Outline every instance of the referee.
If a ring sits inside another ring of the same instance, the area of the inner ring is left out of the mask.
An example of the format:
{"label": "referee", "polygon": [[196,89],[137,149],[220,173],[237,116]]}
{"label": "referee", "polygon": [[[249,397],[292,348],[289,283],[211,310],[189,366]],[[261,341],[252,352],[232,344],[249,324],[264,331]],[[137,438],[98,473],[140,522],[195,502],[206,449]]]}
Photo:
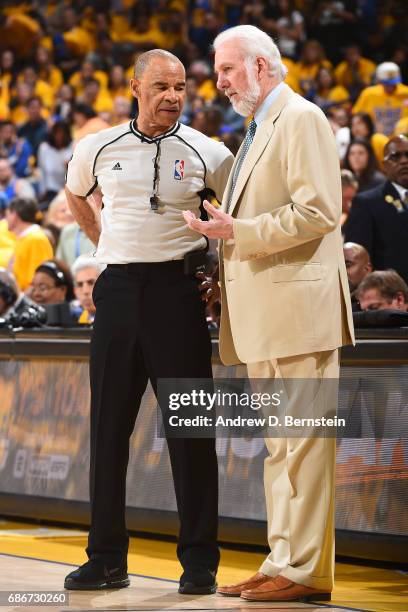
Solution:
{"label": "referee", "polygon": [[[65,588],[82,590],[127,587],[129,583],[127,572],[128,537],[125,522],[126,476],[130,438],[143,394],[150,378],[154,390],[160,378],[211,378],[211,345],[193,264],[189,253],[205,252],[206,239],[187,227],[181,212],[191,210],[199,214],[200,201],[199,192],[208,187],[221,200],[233,160],[231,153],[221,144],[178,122],[185,98],[185,71],[180,61],[169,52],[157,49],[140,55],[135,66],[135,78],[131,80],[131,91],[138,101],[139,113],[136,120],[87,136],[79,142],[68,166],[66,189],[69,205],[77,222],[97,247],[96,259],[108,265],[96,282],[93,294],[96,310],[90,360],[91,397],[91,458],[90,475],[91,525],[87,548],[88,562],[65,577]],[[206,594],[215,592],[219,553],[217,545],[218,475],[214,439],[168,439],[168,444],[180,521],[177,554],[184,571],[180,579],[179,593]],[[100,218],[86,199],[98,185],[103,193],[103,206]]]}

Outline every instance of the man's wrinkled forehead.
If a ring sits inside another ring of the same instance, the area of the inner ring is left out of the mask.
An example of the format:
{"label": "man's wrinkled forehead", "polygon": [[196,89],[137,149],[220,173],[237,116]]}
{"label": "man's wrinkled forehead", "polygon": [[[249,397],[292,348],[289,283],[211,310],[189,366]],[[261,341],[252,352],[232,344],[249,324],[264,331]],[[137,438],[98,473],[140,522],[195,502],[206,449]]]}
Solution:
{"label": "man's wrinkled forehead", "polygon": [[162,83],[164,82],[173,84],[178,83],[182,84],[185,83],[185,70],[181,62],[178,62],[163,58],[154,58],[147,65],[141,77],[141,82],[146,81],[150,83],[158,82]]}
{"label": "man's wrinkled forehead", "polygon": [[216,73],[223,69],[228,65],[234,64],[243,61],[245,57],[244,52],[240,43],[241,42],[237,39],[227,41],[218,47],[215,53],[214,68]]}

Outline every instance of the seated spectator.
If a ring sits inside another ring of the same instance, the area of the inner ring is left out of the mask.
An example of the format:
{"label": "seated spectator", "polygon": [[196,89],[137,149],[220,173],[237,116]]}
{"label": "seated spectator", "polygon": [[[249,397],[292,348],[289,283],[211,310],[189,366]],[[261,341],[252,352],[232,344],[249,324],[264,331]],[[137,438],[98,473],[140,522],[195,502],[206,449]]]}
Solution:
{"label": "seated spectator", "polygon": [[54,259],[42,262],[36,269],[28,292],[31,299],[36,303],[42,305],[48,305],[66,302],[70,303],[74,298],[73,282],[71,274],[68,268],[62,263]]}
{"label": "seated spectator", "polygon": [[6,208],[14,197],[31,198],[35,198],[35,193],[33,187],[27,179],[17,178],[13,171],[13,169],[8,159],[0,159],[0,207]]}
{"label": "seated spectator", "polygon": [[93,323],[96,309],[92,297],[93,288],[104,267],[97,263],[95,260],[83,257],[79,257],[74,263],[71,269],[74,282],[74,289],[75,295],[80,304],[81,310],[78,320],[78,324],[89,324]]}
{"label": "seated spectator", "polygon": [[52,110],[52,119],[55,121],[70,121],[72,111],[75,101],[75,94],[74,90],[71,86],[67,84],[63,84],[62,86],[56,93],[54,102],[54,106]]}
{"label": "seated spectator", "polygon": [[197,86],[197,95],[202,98],[207,102],[211,102],[217,97],[217,91],[213,79],[211,78],[212,72],[211,67],[204,61],[198,60],[193,62],[192,62],[188,70],[188,76],[195,79]]}
{"label": "seated spectator", "polygon": [[95,246],[84,233],[75,221],[64,226],[61,231],[56,252],[56,257],[65,263],[71,268],[75,261],[82,255],[87,255],[89,256],[95,252]]}
{"label": "seated spectator", "polygon": [[15,173],[18,178],[22,178],[31,175],[31,168],[30,159],[32,155],[32,149],[29,143],[24,138],[18,138],[16,126],[10,121],[5,121],[0,124],[0,157],[7,158],[12,166]]}
{"label": "seated spectator", "polygon": [[358,45],[353,44],[348,46],[345,50],[345,58],[336,68],[334,74],[338,85],[342,86],[348,90],[352,100],[355,101],[361,90],[370,85],[376,69],[376,64],[370,60],[361,56],[361,51]]}
{"label": "seated spectator", "polygon": [[318,72],[321,67],[332,68],[331,64],[325,57],[324,49],[317,40],[307,40],[303,46],[300,56],[300,60],[297,65],[297,76],[302,93],[307,96],[310,90],[314,88],[315,84],[315,80]]}
{"label": "seated spectator", "polygon": [[14,52],[9,49],[5,49],[7,50],[2,51],[0,58],[0,83],[8,88],[9,92],[15,85],[17,80],[18,72],[16,64]]}
{"label": "seated spectator", "polygon": [[356,291],[356,296],[359,301],[362,310],[381,310],[388,309],[399,310],[404,312],[408,312],[408,286],[398,273],[395,270],[389,269],[388,270],[376,271],[366,276],[359,285]]}
{"label": "seated spectator", "polygon": [[353,108],[353,114],[359,112],[365,112],[369,114],[373,120],[375,125],[375,131],[389,136],[393,134],[396,125],[400,119],[408,116],[408,86],[402,84],[400,70],[397,64],[390,62],[384,62],[377,67],[376,74],[376,78],[377,84],[367,88],[362,91]]}
{"label": "seated spectator", "polygon": [[50,85],[55,95],[64,83],[63,75],[60,69],[52,63],[51,54],[47,48],[43,46],[38,46],[35,55],[37,73],[40,79]]}
{"label": "seated spectator", "polygon": [[32,88],[33,96],[39,98],[46,109],[51,109],[54,101],[54,91],[52,87],[48,82],[41,79],[33,66],[28,66],[23,69],[18,78],[18,80],[26,83]]}
{"label": "seated spectator", "polygon": [[388,180],[383,185],[364,193],[358,194],[353,201],[349,216],[344,228],[345,240],[363,245],[369,253],[374,269],[381,270],[392,268],[396,270],[404,280],[408,283],[408,259],[407,255],[408,231],[408,137],[400,136],[391,139],[386,145],[383,167]]}
{"label": "seated spectator", "polygon": [[86,135],[98,132],[103,129],[110,127],[108,123],[99,117],[97,115],[93,109],[87,105],[78,103],[73,107],[73,127],[74,145]]}
{"label": "seated spectator", "polygon": [[3,268],[0,268],[0,318],[20,317],[31,309],[37,310],[35,303],[23,293],[19,291],[17,284],[12,274],[7,270]]}
{"label": "seated spectator", "polygon": [[78,97],[78,102],[86,105],[92,108],[97,113],[107,113],[111,112],[113,105],[112,99],[107,89],[102,89],[99,82],[94,78],[89,78],[85,83],[82,95]]}
{"label": "seated spectator", "polygon": [[341,172],[342,196],[342,213],[340,223],[342,227],[347,219],[350,211],[353,199],[357,193],[358,189],[358,181],[353,173],[350,170],[344,169]]}
{"label": "seated spectator", "polygon": [[124,70],[122,66],[118,65],[114,65],[110,70],[109,75],[109,79],[107,87],[111,98],[115,100],[118,96],[126,98],[131,101],[132,97],[130,86],[129,82],[127,78]]}
{"label": "seated spectator", "polygon": [[102,88],[106,88],[108,84],[108,77],[104,71],[96,70],[93,62],[89,60],[85,60],[81,65],[81,69],[73,74],[69,79],[68,83],[74,90],[77,97],[79,97],[83,95],[86,83],[91,79],[97,80]]}
{"label": "seated spectator", "polygon": [[388,137],[384,134],[374,133],[374,123],[368,113],[360,112],[352,115],[350,127],[344,127],[339,129],[336,134],[336,140],[339,151],[340,159],[343,160],[350,142],[354,140],[364,140],[370,143],[373,148],[378,164],[381,166],[384,155],[384,149],[385,145],[388,141]]}
{"label": "seated spectator", "polygon": [[12,123],[18,127],[20,127],[29,119],[27,105],[33,94],[33,90],[27,83],[19,82],[15,88],[15,95],[12,96],[10,102],[10,111],[9,118]]}
{"label": "seated spectator", "polygon": [[373,271],[373,269],[368,252],[362,245],[349,242],[344,244],[343,249],[351,297],[352,306],[353,310],[359,310],[359,305],[355,293],[362,280]]}
{"label": "seated spectator", "polygon": [[322,66],[318,71],[316,76],[315,87],[311,90],[309,95],[311,100],[317,105],[324,110],[332,106],[337,105],[344,104],[348,102],[350,98],[348,91],[342,85],[336,85],[332,71],[328,68]]}
{"label": "seated spectator", "polygon": [[81,11],[77,11],[74,7],[68,6],[64,8],[63,19],[63,23],[61,29],[63,32],[62,36],[64,44],[70,55],[76,58],[82,58],[93,51],[95,43],[93,38],[89,31],[80,24]]}
{"label": "seated spectator", "polygon": [[0,268],[7,268],[9,264],[11,258],[14,252],[15,247],[16,239],[15,235],[10,232],[8,228],[7,220],[3,218],[3,212],[0,207]]}
{"label": "seated spectator", "polygon": [[74,219],[73,216],[68,205],[66,195],[64,189],[61,189],[51,202],[47,212],[46,212],[44,220],[45,224],[54,226],[61,230],[66,226],[73,223]]}
{"label": "seated spectator", "polygon": [[44,232],[37,223],[39,211],[36,201],[32,199],[24,198],[14,198],[10,203],[6,211],[6,217],[9,229],[17,238],[13,255],[9,263],[9,268],[13,273],[20,289],[24,291],[28,288],[31,283],[34,273],[39,264],[45,260],[51,258],[53,254],[53,249],[47,237]]}
{"label": "seated spectator", "polygon": [[72,155],[72,148],[71,133],[68,124],[62,121],[58,121],[52,127],[48,135],[47,140],[41,143],[38,150],[38,167],[41,172],[40,185],[40,201],[42,209],[47,208],[50,202],[64,186],[67,165]]}
{"label": "seated spectator", "polygon": [[192,121],[191,126],[207,136],[216,140],[220,140],[221,130],[223,119],[222,111],[216,106],[212,105],[212,106],[204,108],[195,112]]}
{"label": "seated spectator", "polygon": [[112,112],[110,118],[110,124],[113,126],[118,125],[127,121],[130,121],[132,117],[131,114],[131,104],[130,100],[126,97],[117,96],[114,100]]}
{"label": "seated spectator", "polygon": [[370,144],[364,140],[353,140],[347,149],[343,165],[345,169],[351,170],[358,181],[358,191],[360,192],[369,190],[381,185],[385,182],[385,177],[378,169],[378,164],[373,150]]}
{"label": "seated spectator", "polygon": [[27,106],[28,120],[19,128],[18,133],[19,136],[25,138],[31,145],[34,155],[37,156],[38,146],[47,138],[47,123],[42,116],[42,103],[41,98],[34,96],[28,101]]}

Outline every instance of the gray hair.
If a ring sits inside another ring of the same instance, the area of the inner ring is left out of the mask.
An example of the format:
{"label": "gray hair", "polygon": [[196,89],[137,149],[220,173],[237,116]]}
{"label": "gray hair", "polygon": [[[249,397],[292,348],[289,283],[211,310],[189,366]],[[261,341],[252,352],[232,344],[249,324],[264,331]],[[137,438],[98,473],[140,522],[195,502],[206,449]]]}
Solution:
{"label": "gray hair", "polygon": [[138,56],[135,62],[134,73],[134,77],[139,80],[152,59],[157,58],[163,58],[176,63],[183,65],[179,58],[173,54],[165,50],[161,49],[154,49],[143,53]]}
{"label": "gray hair", "polygon": [[358,186],[358,181],[356,177],[353,172],[347,169],[342,169],[341,172],[341,183],[343,187],[351,186],[356,188],[357,190]]}
{"label": "gray hair", "polygon": [[90,256],[80,255],[75,261],[71,267],[71,272],[74,279],[75,284],[75,278],[78,272],[85,269],[90,268],[97,270],[99,276],[106,266],[97,262],[94,258]]}
{"label": "gray hair", "polygon": [[215,51],[223,44],[232,40],[237,40],[240,47],[244,55],[245,59],[255,59],[261,56],[267,60],[269,67],[271,76],[278,75],[280,81],[284,80],[288,71],[282,61],[280,52],[277,46],[269,35],[255,26],[249,25],[242,25],[230,28],[220,33],[215,39],[213,45]]}

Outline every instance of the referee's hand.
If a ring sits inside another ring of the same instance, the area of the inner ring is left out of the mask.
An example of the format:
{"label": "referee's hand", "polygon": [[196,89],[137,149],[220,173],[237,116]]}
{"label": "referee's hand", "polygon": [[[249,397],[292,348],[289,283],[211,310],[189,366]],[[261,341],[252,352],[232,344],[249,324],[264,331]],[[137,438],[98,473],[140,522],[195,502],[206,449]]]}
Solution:
{"label": "referee's hand", "polygon": [[203,221],[195,216],[191,211],[184,211],[183,216],[189,228],[210,238],[227,240],[234,237],[233,228],[233,220],[232,216],[216,208],[205,199],[203,203],[205,209],[212,218],[208,221]]}

